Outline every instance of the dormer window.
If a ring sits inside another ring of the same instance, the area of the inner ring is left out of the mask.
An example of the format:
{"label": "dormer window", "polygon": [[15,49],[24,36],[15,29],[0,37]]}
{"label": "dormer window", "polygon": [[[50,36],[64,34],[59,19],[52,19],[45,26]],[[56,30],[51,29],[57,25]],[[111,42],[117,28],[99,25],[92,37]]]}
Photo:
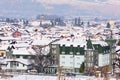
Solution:
{"label": "dormer window", "polygon": [[81,53],[79,52],[75,53],[78,55]]}
{"label": "dormer window", "polygon": [[73,54],[73,52],[70,52],[70,54]]}
{"label": "dormer window", "polygon": [[65,52],[62,52],[62,54],[65,54]]}
{"label": "dormer window", "polygon": [[70,41],[70,39],[67,39],[67,41]]}

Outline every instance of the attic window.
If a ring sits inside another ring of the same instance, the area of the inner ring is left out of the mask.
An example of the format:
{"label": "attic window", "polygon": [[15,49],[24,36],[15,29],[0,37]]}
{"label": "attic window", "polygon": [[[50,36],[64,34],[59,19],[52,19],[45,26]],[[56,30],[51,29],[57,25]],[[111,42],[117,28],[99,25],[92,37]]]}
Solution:
{"label": "attic window", "polygon": [[65,54],[65,52],[62,52],[62,54]]}
{"label": "attic window", "polygon": [[62,45],[65,46],[65,45],[66,44]]}
{"label": "attic window", "polygon": [[73,54],[73,52],[70,52],[70,54]]}
{"label": "attic window", "polygon": [[67,39],[67,41],[70,41],[70,39]]}
{"label": "attic window", "polygon": [[75,53],[78,55],[81,53],[79,52]]}

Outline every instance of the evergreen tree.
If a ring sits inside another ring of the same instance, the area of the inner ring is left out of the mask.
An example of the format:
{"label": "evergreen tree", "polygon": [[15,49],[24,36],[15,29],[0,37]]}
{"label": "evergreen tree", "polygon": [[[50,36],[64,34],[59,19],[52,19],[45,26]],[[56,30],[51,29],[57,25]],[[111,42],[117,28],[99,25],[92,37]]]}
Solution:
{"label": "evergreen tree", "polygon": [[78,26],[81,26],[80,23],[81,25],[81,21],[79,16],[78,21]]}
{"label": "evergreen tree", "polygon": [[51,19],[51,24],[52,22],[51,26],[53,27],[55,25],[53,21]]}
{"label": "evergreen tree", "polygon": [[10,51],[12,51],[12,47],[8,46],[7,50]]}
{"label": "evergreen tree", "polygon": [[93,49],[93,46],[91,41],[90,38],[87,40],[87,49]]}
{"label": "evergreen tree", "polygon": [[84,24],[83,20],[81,23],[81,26],[85,25]]}
{"label": "evergreen tree", "polygon": [[23,23],[26,27],[29,23],[28,20],[24,20]]}
{"label": "evergreen tree", "polygon": [[87,27],[91,26],[90,25],[90,22],[87,22]]}
{"label": "evergreen tree", "polygon": [[85,62],[83,62],[80,67],[80,68],[79,72],[82,73],[83,73],[85,68],[84,63]]}
{"label": "evergreen tree", "polygon": [[75,24],[73,25],[77,26],[77,18],[75,18]]}
{"label": "evergreen tree", "polygon": [[108,21],[106,28],[110,28],[111,26],[109,22]]}

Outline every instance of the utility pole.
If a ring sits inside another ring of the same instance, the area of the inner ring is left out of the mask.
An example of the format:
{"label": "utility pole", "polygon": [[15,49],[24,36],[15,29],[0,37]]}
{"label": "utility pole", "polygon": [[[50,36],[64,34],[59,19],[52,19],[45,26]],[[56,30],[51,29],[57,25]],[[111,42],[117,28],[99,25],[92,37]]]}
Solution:
{"label": "utility pole", "polygon": [[64,75],[62,71],[63,71],[63,66],[58,65],[58,80],[62,80],[61,79],[63,80]]}

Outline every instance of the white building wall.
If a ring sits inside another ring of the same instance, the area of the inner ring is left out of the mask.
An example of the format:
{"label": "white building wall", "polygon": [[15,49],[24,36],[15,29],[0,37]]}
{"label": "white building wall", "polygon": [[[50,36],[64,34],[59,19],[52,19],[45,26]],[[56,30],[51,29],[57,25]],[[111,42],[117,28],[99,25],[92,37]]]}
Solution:
{"label": "white building wall", "polygon": [[6,69],[14,69],[23,70],[27,70],[27,66],[26,65],[22,66],[24,65],[20,63],[18,63],[18,66],[12,67],[10,66],[10,62],[7,63],[9,64],[5,67],[3,68]]}
{"label": "white building wall", "polygon": [[76,56],[70,55],[60,55],[60,66],[62,66],[72,68],[80,68],[80,66],[82,63],[83,61],[84,63],[84,55],[74,55]]}
{"label": "white building wall", "polygon": [[110,54],[99,54],[98,65],[98,66],[102,66],[109,65],[110,58]]}
{"label": "white building wall", "polygon": [[73,66],[73,55],[60,55],[60,66],[68,67],[72,68]]}
{"label": "white building wall", "polygon": [[75,68],[80,68],[80,67],[82,63],[83,61],[84,63],[84,55],[75,55],[74,59],[75,58],[74,64],[75,62]]}
{"label": "white building wall", "polygon": [[26,70],[27,68],[27,66],[23,64],[19,63],[19,66],[16,66],[16,69]]}

